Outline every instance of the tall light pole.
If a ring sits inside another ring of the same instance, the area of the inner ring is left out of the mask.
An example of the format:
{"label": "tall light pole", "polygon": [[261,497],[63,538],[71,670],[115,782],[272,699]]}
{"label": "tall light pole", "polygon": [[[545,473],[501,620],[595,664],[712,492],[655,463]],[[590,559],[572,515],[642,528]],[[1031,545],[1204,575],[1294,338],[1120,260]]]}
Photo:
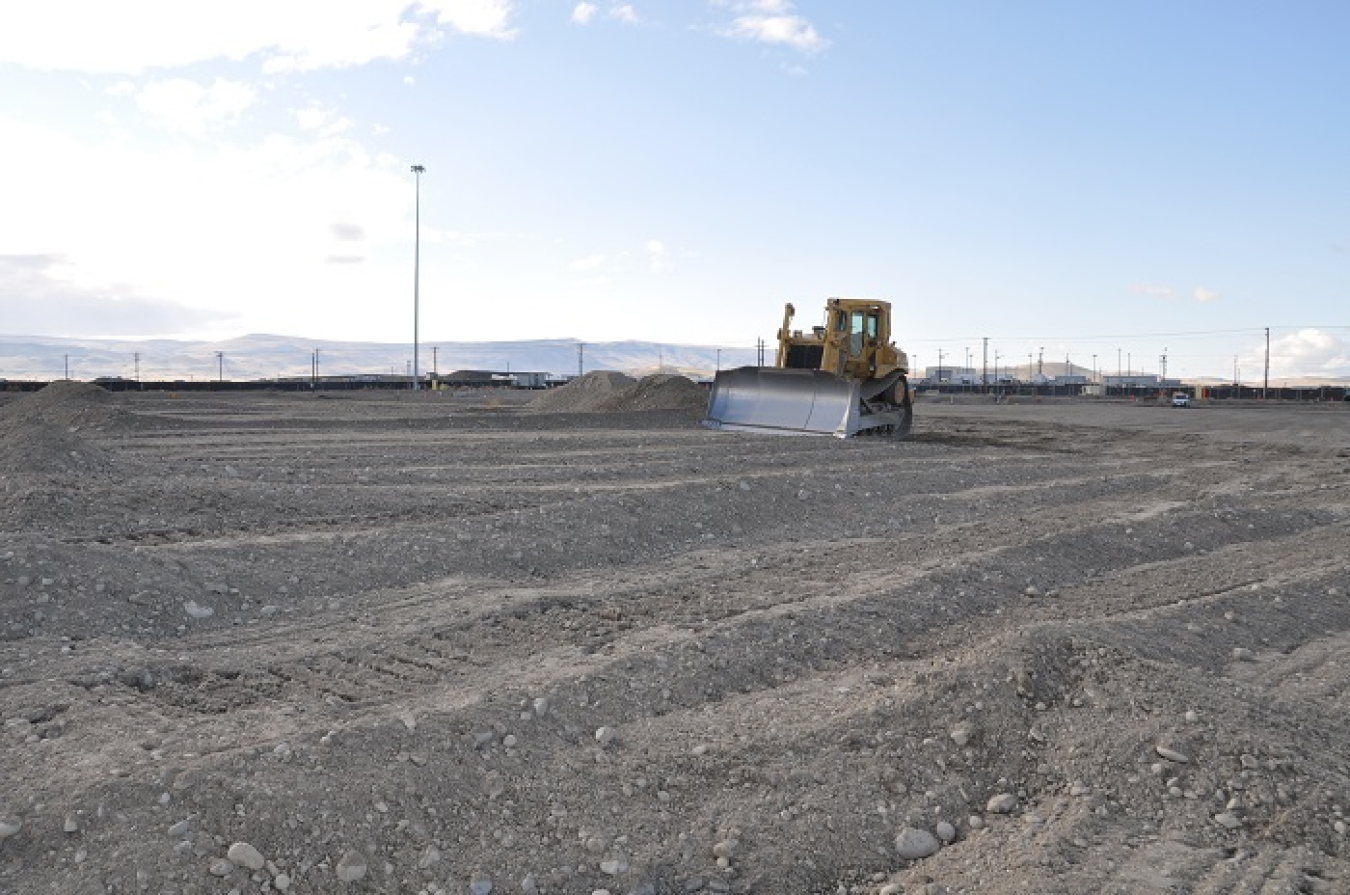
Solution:
{"label": "tall light pole", "polygon": [[418,327],[419,315],[420,261],[420,175],[425,172],[425,167],[419,164],[411,165],[411,170],[415,175],[415,246],[414,269],[414,347],[411,375],[411,386],[414,391],[418,389],[419,353],[419,331]]}

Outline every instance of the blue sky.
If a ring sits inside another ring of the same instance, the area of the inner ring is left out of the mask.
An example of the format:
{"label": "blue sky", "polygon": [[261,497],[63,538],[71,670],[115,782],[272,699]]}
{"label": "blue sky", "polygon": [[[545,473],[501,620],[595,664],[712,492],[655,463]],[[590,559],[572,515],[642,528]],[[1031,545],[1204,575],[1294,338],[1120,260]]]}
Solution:
{"label": "blue sky", "polygon": [[6,4],[0,18],[0,332],[42,335],[212,337],[267,332],[323,338],[412,341],[413,164],[421,164],[421,338],[448,341],[573,337],[747,346],[772,337],[786,300],[811,324],[828,295],[882,297],[895,304],[897,340],[925,367],[982,348],[1023,361],[1030,352],[1112,372],[1118,353],[1132,366],[1183,375],[1257,376],[1270,326],[1272,375],[1350,376],[1350,5],[1340,2],[967,2],[727,0],[622,4],[524,0],[209,2],[79,0],[60,4]]}

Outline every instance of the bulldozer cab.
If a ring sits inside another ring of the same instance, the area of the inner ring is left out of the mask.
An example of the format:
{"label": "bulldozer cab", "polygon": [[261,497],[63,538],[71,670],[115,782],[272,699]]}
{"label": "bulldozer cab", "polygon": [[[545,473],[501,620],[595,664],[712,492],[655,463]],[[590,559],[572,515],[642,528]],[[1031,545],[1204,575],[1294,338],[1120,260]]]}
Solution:
{"label": "bulldozer cab", "polygon": [[866,379],[878,376],[878,366],[888,367],[882,374],[897,366],[893,348],[890,344],[890,303],[872,300],[831,298],[827,303],[825,325],[813,327],[809,332],[791,329],[791,322],[796,310],[790,303],[786,306],[783,326],[779,333],[779,352],[776,366],[785,369],[803,369],[818,370],[847,378]]}

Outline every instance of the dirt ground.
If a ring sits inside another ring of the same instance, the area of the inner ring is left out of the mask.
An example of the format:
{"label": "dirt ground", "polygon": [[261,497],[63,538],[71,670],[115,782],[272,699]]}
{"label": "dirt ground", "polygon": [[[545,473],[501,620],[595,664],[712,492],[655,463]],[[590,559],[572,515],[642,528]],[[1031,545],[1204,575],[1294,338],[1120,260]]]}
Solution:
{"label": "dirt ground", "polygon": [[0,885],[3,893],[679,893],[1271,893],[1350,892],[1350,407],[1165,407],[1069,400],[1006,405],[921,401],[910,440],[754,437],[701,430],[698,409],[551,413],[524,405],[518,395],[111,395],[73,384],[0,400]]}

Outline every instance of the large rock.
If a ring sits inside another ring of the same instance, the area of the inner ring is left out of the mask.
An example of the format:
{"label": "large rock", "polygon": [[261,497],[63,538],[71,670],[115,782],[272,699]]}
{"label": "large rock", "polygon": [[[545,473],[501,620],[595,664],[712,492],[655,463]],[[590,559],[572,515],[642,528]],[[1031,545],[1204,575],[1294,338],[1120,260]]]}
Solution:
{"label": "large rock", "polygon": [[908,860],[913,860],[925,858],[937,852],[941,846],[938,840],[932,833],[925,830],[911,827],[905,827],[900,830],[895,839],[895,847],[898,855],[902,858]]}

